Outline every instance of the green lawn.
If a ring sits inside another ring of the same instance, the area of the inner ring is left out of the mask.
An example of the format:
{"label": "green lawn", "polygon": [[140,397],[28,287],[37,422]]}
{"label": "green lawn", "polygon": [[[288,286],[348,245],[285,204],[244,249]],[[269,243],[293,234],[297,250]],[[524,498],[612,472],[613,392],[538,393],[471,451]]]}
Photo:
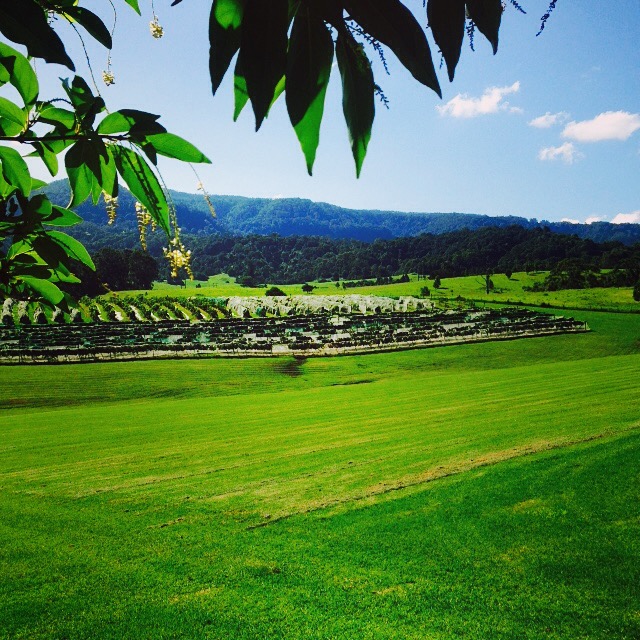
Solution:
{"label": "green lawn", "polygon": [[170,361],[0,368],[0,638],[640,638],[640,393],[640,315],[579,312],[593,329],[592,333],[361,356],[300,360],[287,359]]}

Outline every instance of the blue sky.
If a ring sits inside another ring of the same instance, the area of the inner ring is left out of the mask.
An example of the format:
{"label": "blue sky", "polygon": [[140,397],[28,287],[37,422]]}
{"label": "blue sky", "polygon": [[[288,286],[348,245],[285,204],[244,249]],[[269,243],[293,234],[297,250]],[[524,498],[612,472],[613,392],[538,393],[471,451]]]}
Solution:
{"label": "blue sky", "polygon": [[[499,53],[494,57],[487,42],[477,33],[474,53],[465,42],[454,82],[449,84],[443,67],[439,73],[444,99],[416,83],[387,50],[390,77],[374,59],[375,78],[391,102],[389,110],[378,104],[371,143],[360,179],[356,179],[342,113],[338,70],[333,71],[313,178],[307,175],[304,161],[281,99],[257,134],[249,105],[234,124],[231,73],[214,97],[210,96],[207,34],[209,2],[188,0],[170,9],[168,0],[157,1],[155,9],[166,35],[157,41],[149,34],[150,2],[141,0],[142,20],[119,0],[114,0],[119,10],[111,62],[116,84],[100,89],[111,109],[130,107],[161,114],[165,127],[195,143],[214,163],[196,167],[209,193],[267,197],[303,197],[350,207],[414,211],[452,211],[581,221],[599,220],[640,222],[640,87],[640,6],[637,0],[619,0],[614,3],[560,1],[541,37],[535,37],[548,0],[521,0],[527,16],[508,6],[504,16]],[[170,188],[194,193],[198,181],[188,167],[169,161],[160,163],[163,175]],[[98,46],[89,47],[94,72],[99,76],[106,64],[106,52]],[[406,0],[424,25],[427,21],[421,0]],[[100,11],[108,24],[113,19],[110,10]],[[53,96],[54,85],[45,81],[45,90]],[[81,63],[82,54],[76,50],[73,58]],[[61,67],[52,76],[68,75]],[[436,65],[438,55],[431,39]]]}

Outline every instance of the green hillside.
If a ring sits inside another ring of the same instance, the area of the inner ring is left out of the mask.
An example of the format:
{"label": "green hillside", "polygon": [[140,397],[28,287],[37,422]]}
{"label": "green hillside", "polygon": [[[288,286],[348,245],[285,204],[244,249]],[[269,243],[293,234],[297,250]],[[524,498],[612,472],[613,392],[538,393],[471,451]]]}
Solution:
{"label": "green hillside", "polygon": [[[314,288],[310,295],[334,295],[346,292],[355,294],[389,296],[420,296],[422,288],[426,286],[432,299],[456,305],[460,296],[466,301],[482,303],[542,305],[560,309],[605,310],[632,312],[640,312],[640,303],[633,300],[633,287],[615,287],[544,292],[529,291],[524,288],[544,281],[547,272],[530,273],[513,273],[511,279],[500,273],[492,277],[495,288],[487,294],[483,277],[473,276],[453,278],[442,278],[440,289],[435,289],[432,280],[418,280],[415,274],[410,274],[410,282],[385,285],[369,285],[344,289],[336,287],[334,282],[311,282]],[[152,297],[174,297],[178,298],[196,296],[224,297],[235,296],[263,296],[267,290],[263,287],[246,287],[237,283],[236,279],[225,274],[219,274],[202,281],[186,281],[184,286],[156,282],[150,291],[135,291],[130,293],[142,294]],[[278,286],[288,295],[303,295],[302,284]],[[118,292],[112,296],[126,295],[130,292]]]}

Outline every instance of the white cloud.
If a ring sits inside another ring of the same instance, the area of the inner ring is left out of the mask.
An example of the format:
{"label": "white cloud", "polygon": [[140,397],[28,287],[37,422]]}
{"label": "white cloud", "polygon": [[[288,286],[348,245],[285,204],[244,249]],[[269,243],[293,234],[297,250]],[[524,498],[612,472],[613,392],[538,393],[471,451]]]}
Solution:
{"label": "white cloud", "polygon": [[640,224],[640,210],[638,210],[633,212],[625,214],[618,214],[612,219],[612,223],[617,224],[629,223],[633,223]]}
{"label": "white cloud", "polygon": [[582,142],[595,142],[607,140],[626,140],[636,131],[640,129],[640,115],[622,111],[609,111],[600,114],[593,119],[577,122],[571,122],[567,125],[562,133],[563,137]]}
{"label": "white cloud", "polygon": [[581,156],[573,144],[569,142],[567,142],[557,147],[547,147],[540,150],[538,154],[538,158],[543,161],[552,161],[558,159],[562,160],[568,164],[572,164],[574,160]]}
{"label": "white cloud", "polygon": [[547,113],[532,120],[528,123],[531,126],[537,128],[545,129],[564,122],[569,118],[569,114],[565,112],[560,112],[553,114],[547,111]]}
{"label": "white cloud", "polygon": [[564,222],[574,224],[591,224],[597,222],[603,221],[605,218],[601,216],[590,216],[585,219],[584,223],[577,219],[567,218],[562,218],[560,222]]}
{"label": "white cloud", "polygon": [[520,112],[519,108],[515,107],[510,107],[508,102],[503,101],[505,96],[519,91],[521,83],[517,81],[509,87],[493,87],[486,89],[482,96],[478,98],[470,97],[466,94],[459,94],[444,105],[436,107],[441,115],[450,116],[456,118],[471,118],[487,114],[495,113],[502,110],[508,110],[512,112]]}

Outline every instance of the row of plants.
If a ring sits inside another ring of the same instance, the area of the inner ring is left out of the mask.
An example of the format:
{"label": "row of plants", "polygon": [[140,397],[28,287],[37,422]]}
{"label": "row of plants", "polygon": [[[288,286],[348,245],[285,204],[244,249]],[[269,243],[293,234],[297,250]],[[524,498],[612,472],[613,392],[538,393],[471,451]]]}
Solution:
{"label": "row of plants", "polygon": [[[203,350],[227,353],[276,352],[278,348],[321,353],[324,349],[357,350],[398,347],[422,344],[444,344],[450,341],[470,341],[587,330],[586,324],[569,319],[517,309],[437,313],[409,313],[400,318],[398,313],[387,316],[351,316],[336,324],[335,317],[315,316],[313,324],[301,330],[298,318],[270,319],[226,319],[211,323],[194,323],[181,321],[148,323],[98,322],[78,325],[64,324],[43,331],[37,326],[8,329],[1,350],[5,357],[28,357],[33,353],[47,353],[55,357],[89,351],[106,355],[132,352],[179,351],[198,353]],[[95,304],[99,314],[122,314],[109,299]]]}
{"label": "row of plants", "polygon": [[156,322],[171,321],[209,321],[230,316],[230,312],[226,308],[224,299],[216,299],[200,297],[196,299],[149,298],[143,295],[110,297],[82,298],[77,306],[66,311],[57,306],[53,308],[49,305],[10,298],[4,300],[0,313],[0,325],[9,327],[17,325],[38,325],[76,323]]}

